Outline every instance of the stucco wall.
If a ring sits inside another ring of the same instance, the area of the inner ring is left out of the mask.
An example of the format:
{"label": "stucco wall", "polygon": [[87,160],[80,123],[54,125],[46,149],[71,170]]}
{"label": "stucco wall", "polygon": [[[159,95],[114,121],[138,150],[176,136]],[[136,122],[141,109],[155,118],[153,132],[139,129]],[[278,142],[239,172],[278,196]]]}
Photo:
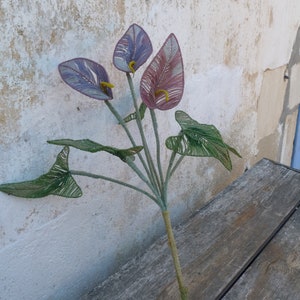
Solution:
{"label": "stucco wall", "polygon": [[[202,123],[212,123],[219,128],[227,142],[239,150],[244,159],[233,158],[234,169],[230,174],[213,160],[189,158],[184,161],[170,187],[171,213],[175,224],[202,205],[260,158],[266,157],[289,164],[300,95],[299,37],[297,31],[300,24],[300,4],[298,0],[235,1],[231,0],[145,1],[136,0],[112,1],[74,0],[17,1],[1,0],[0,5],[1,33],[0,98],[0,183],[27,180],[37,177],[47,171],[52,164],[59,148],[47,144],[46,140],[60,138],[89,138],[103,144],[125,147],[129,145],[117,123],[103,104],[85,97],[67,87],[59,77],[57,66],[60,62],[76,57],[85,57],[100,62],[107,70],[111,80],[116,86],[113,100],[117,109],[125,115],[131,111],[126,78],[112,66],[112,53],[116,42],[132,22],[141,25],[149,34],[156,52],[170,32],[175,33],[181,46],[185,67],[185,91],[183,99],[178,107]],[[138,193],[106,182],[82,178],[77,178],[85,194],[81,199],[68,199],[49,197],[31,201],[0,194],[0,300],[41,299],[75,299],[116,270],[119,265],[146,247],[164,231],[158,207]],[[72,151],[70,161],[72,168],[118,177],[132,184],[139,184],[139,179],[131,174],[123,163],[105,154],[90,154]],[[161,139],[178,132],[173,111],[158,112]],[[135,76],[136,85],[142,71]],[[169,154],[165,150],[163,158]]]}

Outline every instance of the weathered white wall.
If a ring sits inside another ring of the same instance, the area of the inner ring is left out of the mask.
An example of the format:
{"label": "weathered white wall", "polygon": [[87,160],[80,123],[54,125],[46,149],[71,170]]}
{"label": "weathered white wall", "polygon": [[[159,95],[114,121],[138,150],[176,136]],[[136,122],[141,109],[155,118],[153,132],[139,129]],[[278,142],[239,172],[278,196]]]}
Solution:
{"label": "weathered white wall", "polygon": [[[260,158],[267,157],[289,164],[300,92],[299,41],[296,37],[300,21],[300,2],[296,0],[253,0],[235,1],[231,0],[143,1],[138,0],[110,1],[76,0],[15,1],[1,0],[0,5],[1,33],[0,98],[0,183],[32,179],[47,171],[54,161],[59,148],[45,143],[48,139],[65,138],[87,138],[115,146],[129,146],[122,131],[103,103],[86,98],[65,85],[59,77],[57,66],[62,61],[81,56],[96,60],[106,67],[115,86],[113,103],[125,115],[131,111],[125,76],[112,67],[112,53],[116,42],[132,23],[139,23],[153,39],[154,55],[170,32],[174,32],[181,46],[185,65],[186,88],[183,100],[177,108],[185,111],[200,122],[213,123],[219,128],[227,142],[238,148],[244,159],[233,158],[234,169],[231,175],[211,159],[186,159],[171,184],[170,197],[173,220],[177,222],[202,205]],[[82,178],[77,178],[85,194],[81,199],[68,199],[49,197],[31,201],[0,194],[0,300],[41,299],[75,299],[88,290],[99,280],[104,279],[129,257],[141,251],[163,232],[159,209],[150,201],[136,192],[105,182]],[[118,177],[132,184],[138,184],[139,180],[129,172],[124,164],[105,154],[88,154],[72,150],[70,160],[71,168]],[[162,139],[177,132],[173,111],[158,112]],[[285,72],[291,77],[284,82]],[[135,77],[137,83],[142,70]]]}

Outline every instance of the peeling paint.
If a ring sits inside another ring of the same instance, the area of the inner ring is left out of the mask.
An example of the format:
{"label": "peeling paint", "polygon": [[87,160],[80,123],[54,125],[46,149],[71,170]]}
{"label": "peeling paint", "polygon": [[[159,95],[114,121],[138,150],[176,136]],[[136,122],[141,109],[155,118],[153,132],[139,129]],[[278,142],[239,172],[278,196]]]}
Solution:
{"label": "peeling paint", "polygon": [[274,19],[273,12],[273,8],[270,8],[269,19],[269,27],[271,27],[273,23]]}
{"label": "peeling paint", "polygon": [[[126,114],[131,110],[125,76],[117,72],[111,62],[114,45],[131,23],[137,23],[144,27],[152,39],[154,49],[158,49],[170,32],[176,34],[183,54],[186,86],[183,100],[177,108],[186,111],[201,123],[211,123],[217,126],[226,140],[241,152],[243,159],[234,159],[234,170],[230,175],[211,159],[186,159],[171,184],[170,197],[172,216],[176,222],[209,201],[210,197],[228,184],[261,156],[278,157],[286,145],[278,147],[279,140],[287,131],[292,132],[292,115],[299,100],[291,100],[285,88],[289,89],[289,82],[283,80],[286,65],[294,83],[300,74],[296,66],[299,61],[299,39],[295,39],[299,22],[300,2],[295,0],[287,2],[281,1],[203,1],[195,0],[183,1],[157,0],[137,1],[48,0],[34,3],[28,0],[0,1],[1,36],[0,50],[1,54],[0,75],[1,104],[0,109],[0,182],[31,179],[40,175],[51,166],[59,148],[45,143],[51,138],[89,138],[103,143],[129,146],[122,132],[103,104],[84,97],[63,84],[57,71],[58,63],[74,57],[87,57],[103,64],[116,84],[114,104],[120,112]],[[14,300],[21,294],[15,288],[19,288],[26,299],[39,299],[59,294],[64,298],[63,291],[68,291],[68,298],[73,298],[94,283],[89,281],[96,273],[99,280],[104,279],[119,266],[115,259],[121,264],[138,249],[142,250],[163,230],[159,212],[155,205],[140,195],[104,182],[78,177],[85,194],[81,199],[62,199],[55,197],[30,201],[0,194],[0,259],[2,284],[7,287],[4,297]],[[133,184],[141,183],[125,166],[106,156],[83,154],[73,150],[70,157],[70,165],[96,173],[99,166],[106,176],[117,176]],[[162,143],[168,135],[176,134],[179,129],[172,112],[157,112]],[[167,160],[169,152],[164,150],[161,156]],[[297,99],[298,89],[293,89],[293,99]],[[290,134],[283,139],[291,144]],[[135,74],[136,86],[140,75]],[[287,120],[290,125],[289,129],[284,125]],[[149,130],[150,144],[153,138]],[[112,132],[118,137],[114,141]]]}
{"label": "peeling paint", "polygon": [[284,105],[284,96],[287,84],[284,79],[284,75],[286,66],[282,66],[275,69],[270,70],[266,70],[263,75],[263,80],[260,95],[258,101],[258,125],[257,131],[258,139],[264,138],[266,136],[271,134],[277,130],[280,118]]}
{"label": "peeling paint", "polygon": [[[297,115],[298,106],[300,102],[300,89],[295,89],[293,85],[295,81],[299,83],[299,80],[297,72],[294,72],[300,62],[300,27],[299,25],[296,35],[290,57],[289,61],[285,70],[284,79],[288,77],[286,90],[285,91],[283,107],[280,118],[280,124],[283,128],[282,129],[283,134],[279,143],[279,147],[281,154],[280,161],[286,164],[290,165],[291,163],[293,143],[295,134]],[[289,141],[289,145],[285,144]]]}
{"label": "peeling paint", "polygon": [[257,147],[258,151],[255,158],[255,161],[258,161],[263,158],[267,158],[272,160],[277,161],[279,160],[280,154],[278,146],[280,139],[280,134],[279,132],[275,132],[265,137],[260,140]]}

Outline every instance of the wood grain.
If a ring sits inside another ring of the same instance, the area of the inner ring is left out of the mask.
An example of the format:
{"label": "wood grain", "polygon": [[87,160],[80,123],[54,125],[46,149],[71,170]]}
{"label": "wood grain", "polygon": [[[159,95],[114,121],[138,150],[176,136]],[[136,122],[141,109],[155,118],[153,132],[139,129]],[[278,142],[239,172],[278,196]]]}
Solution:
{"label": "wood grain", "polygon": [[[195,214],[183,225],[175,230],[175,237],[179,250],[185,283],[189,288],[191,300],[220,299],[224,294],[241,275],[289,218],[299,204],[300,196],[300,173],[265,159],[244,174],[213,199],[209,204]],[[143,256],[135,258],[125,265],[119,271],[82,298],[86,300],[127,299],[147,300],[156,299],[179,299],[177,284],[166,239],[164,236],[151,246]]]}
{"label": "wood grain", "polygon": [[224,297],[223,300],[233,300],[231,299],[242,300],[273,299],[296,300],[300,300],[300,210],[297,210],[286,224],[272,240],[236,283]]}

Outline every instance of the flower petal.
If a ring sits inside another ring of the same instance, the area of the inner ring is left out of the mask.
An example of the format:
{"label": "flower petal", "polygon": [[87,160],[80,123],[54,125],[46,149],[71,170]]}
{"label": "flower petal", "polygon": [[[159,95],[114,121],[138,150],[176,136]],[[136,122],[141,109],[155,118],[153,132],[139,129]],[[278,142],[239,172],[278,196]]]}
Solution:
{"label": "flower petal", "polygon": [[174,34],[170,34],[161,48],[145,71],[141,79],[140,88],[140,92],[142,100],[148,107],[152,109],[157,108],[161,110],[166,110],[175,107],[180,101],[182,97],[184,88],[184,73],[182,57],[178,42]]}
{"label": "flower petal", "polygon": [[144,64],[151,54],[153,50],[151,42],[149,37],[145,31],[140,26],[136,24],[132,24],[116,45],[113,56],[113,62],[116,68],[122,71],[127,72],[131,72],[135,71],[143,64]]}
{"label": "flower petal", "polygon": [[83,58],[75,58],[62,63],[58,65],[59,72],[61,76],[65,83],[66,83],[74,89],[83,94],[92,98],[100,100],[109,100],[113,98],[112,92],[110,88],[106,85],[105,89],[101,87],[101,83],[108,83],[109,81],[108,76],[104,68],[99,64],[91,60]]}

